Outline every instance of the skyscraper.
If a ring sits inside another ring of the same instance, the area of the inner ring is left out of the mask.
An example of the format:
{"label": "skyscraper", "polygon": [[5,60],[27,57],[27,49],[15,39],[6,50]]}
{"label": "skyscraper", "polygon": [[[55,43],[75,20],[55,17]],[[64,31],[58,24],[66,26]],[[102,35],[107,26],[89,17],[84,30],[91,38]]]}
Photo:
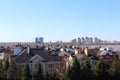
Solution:
{"label": "skyscraper", "polygon": [[35,39],[35,43],[38,43],[39,41],[37,36]]}
{"label": "skyscraper", "polygon": [[39,38],[39,43],[43,44],[44,42],[44,38],[42,37]]}
{"label": "skyscraper", "polygon": [[36,37],[35,39],[35,43],[39,43],[43,44],[44,42],[44,38],[42,37],[38,37],[40,38]]}

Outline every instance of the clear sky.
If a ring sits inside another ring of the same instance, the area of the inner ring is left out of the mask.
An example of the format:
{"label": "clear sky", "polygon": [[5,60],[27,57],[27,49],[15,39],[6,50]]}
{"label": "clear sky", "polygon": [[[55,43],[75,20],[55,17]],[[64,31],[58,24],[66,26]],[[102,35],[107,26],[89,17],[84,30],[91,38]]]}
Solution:
{"label": "clear sky", "polygon": [[92,37],[98,37],[104,40],[120,40],[120,0],[0,0],[0,42],[20,42],[18,41],[25,42],[33,42],[35,37],[39,37],[41,36],[45,38],[45,41],[58,41],[56,40],[68,41],[74,38],[85,36]]}

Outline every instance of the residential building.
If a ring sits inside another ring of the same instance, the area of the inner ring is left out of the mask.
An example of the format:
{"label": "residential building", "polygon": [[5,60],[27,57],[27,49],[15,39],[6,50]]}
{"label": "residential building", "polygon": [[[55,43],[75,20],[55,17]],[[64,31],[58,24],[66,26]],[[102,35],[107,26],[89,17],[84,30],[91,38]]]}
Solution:
{"label": "residential building", "polygon": [[82,39],[78,38],[78,43],[81,44],[81,40]]}
{"label": "residential building", "polygon": [[71,43],[76,43],[77,41],[78,40],[75,39],[71,40]]}
{"label": "residential building", "polygon": [[86,37],[85,40],[85,44],[89,44],[93,43],[93,38],[91,37]]}
{"label": "residential building", "polygon": [[37,36],[35,39],[35,43],[39,43],[39,40]]}
{"label": "residential building", "polygon": [[22,48],[21,47],[17,47],[13,49],[13,51],[14,55],[18,55],[22,50]]}
{"label": "residential building", "polygon": [[44,42],[44,38],[42,37],[38,37],[40,38],[36,37],[35,39],[35,43],[38,43],[43,44]]}
{"label": "residential building", "polygon": [[35,72],[36,66],[37,63],[40,62],[42,66],[43,71],[44,75],[47,71],[48,73],[56,71],[59,72],[60,70],[60,60],[58,56],[56,55],[52,55],[48,53],[41,49],[31,48],[28,47],[27,49],[23,51],[19,54],[16,56],[14,56],[12,55],[9,60],[10,60],[10,61],[14,59],[19,67],[20,67],[22,70],[24,66],[27,62],[28,63],[30,68],[31,74],[33,74]]}
{"label": "residential building", "polygon": [[111,48],[100,48],[100,49],[97,55],[98,55],[99,59],[103,60],[105,62],[103,63],[110,64],[111,64],[114,59],[118,59],[119,58],[119,54],[118,56],[117,52],[113,51],[113,49]]}
{"label": "residential building", "polygon": [[100,43],[101,40],[96,37],[94,39],[94,43]]}
{"label": "residential building", "polygon": [[39,43],[43,44],[44,42],[44,38],[42,37],[39,38]]}

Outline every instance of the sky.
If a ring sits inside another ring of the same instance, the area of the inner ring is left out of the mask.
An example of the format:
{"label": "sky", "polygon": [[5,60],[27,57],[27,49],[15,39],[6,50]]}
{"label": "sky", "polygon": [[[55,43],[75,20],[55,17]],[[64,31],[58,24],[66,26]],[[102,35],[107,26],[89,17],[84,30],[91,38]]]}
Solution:
{"label": "sky", "polygon": [[37,37],[44,37],[45,42],[52,41],[69,41],[72,39],[80,37],[87,37],[85,36],[92,37],[97,37],[104,40],[120,40],[120,36],[119,38],[120,32],[120,0],[0,0],[0,42],[34,42],[34,38]]}

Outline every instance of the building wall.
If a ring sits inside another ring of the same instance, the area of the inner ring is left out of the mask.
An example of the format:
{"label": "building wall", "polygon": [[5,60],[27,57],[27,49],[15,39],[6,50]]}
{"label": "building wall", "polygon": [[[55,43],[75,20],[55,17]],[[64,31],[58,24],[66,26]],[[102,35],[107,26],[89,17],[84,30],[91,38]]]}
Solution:
{"label": "building wall", "polygon": [[[42,62],[41,65],[43,70],[43,74],[45,74],[46,72],[50,73],[48,72],[60,71],[60,65],[59,67],[60,63],[58,62]],[[29,65],[31,73],[32,74],[35,72],[36,66],[37,63],[33,62],[34,63],[29,63]],[[21,69],[22,70],[23,70],[26,63],[19,63],[17,64]]]}
{"label": "building wall", "polygon": [[45,71],[49,73],[54,72],[55,71],[60,72],[60,62],[47,62],[45,65]]}

